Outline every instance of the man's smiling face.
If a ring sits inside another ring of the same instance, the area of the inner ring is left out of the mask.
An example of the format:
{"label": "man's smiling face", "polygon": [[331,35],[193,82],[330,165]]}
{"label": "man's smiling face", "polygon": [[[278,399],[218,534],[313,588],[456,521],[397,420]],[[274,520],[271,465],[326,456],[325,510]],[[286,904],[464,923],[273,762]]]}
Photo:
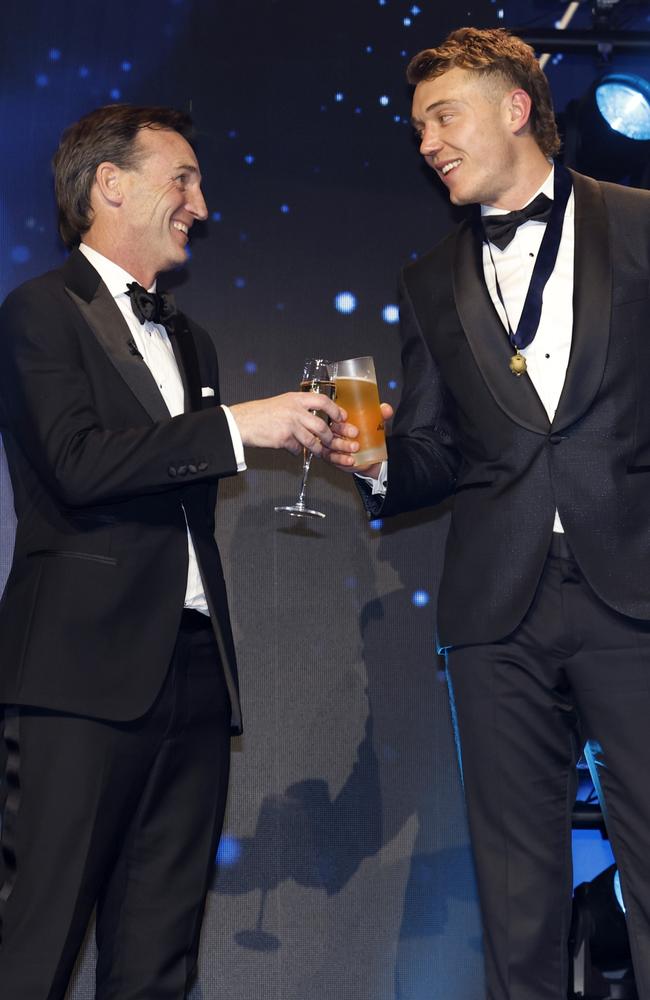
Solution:
{"label": "man's smiling face", "polygon": [[137,136],[138,150],[141,155],[135,169],[124,172],[122,181],[124,193],[123,216],[128,233],[129,251],[138,266],[138,271],[154,277],[162,272],[183,264],[187,257],[186,249],[190,229],[194,221],[207,218],[207,209],[201,189],[201,175],[196,157],[189,143],[177,132],[166,129],[142,128]]}
{"label": "man's smiling face", "polygon": [[479,203],[508,208],[508,193],[517,185],[514,125],[511,113],[508,89],[495,77],[483,76],[455,67],[435,78],[418,82],[413,96],[412,121],[420,139],[420,151],[428,165],[435,171],[447,188],[452,203],[459,205]]}

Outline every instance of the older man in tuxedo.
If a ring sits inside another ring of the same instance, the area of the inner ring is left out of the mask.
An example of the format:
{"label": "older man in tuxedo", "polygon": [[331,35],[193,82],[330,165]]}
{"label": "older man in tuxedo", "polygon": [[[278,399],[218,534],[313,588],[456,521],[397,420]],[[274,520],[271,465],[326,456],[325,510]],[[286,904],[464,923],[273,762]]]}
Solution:
{"label": "older man in tuxedo", "polygon": [[[310,412],[307,396],[297,393],[226,407],[220,405],[216,354],[209,336],[155,289],[157,274],[184,263],[191,226],[207,216],[189,118],[171,110],[115,105],[92,112],[65,131],[54,161],[61,234],[72,250],[63,267],[27,283],[11,293],[0,311],[0,421],[15,497],[17,532],[13,564],[0,607],[0,700],[6,708],[7,790],[2,826],[0,995],[7,1000],[61,1000],[92,909],[97,906],[97,1000],[183,1000],[195,972],[203,907],[226,802],[230,734],[242,729],[236,670],[223,575],[213,531],[218,480],[244,470],[244,446],[320,450],[333,442],[327,423]],[[327,418],[341,419],[340,407],[324,397],[319,407]]]}
{"label": "older man in tuxedo", "polygon": [[[567,937],[571,911],[571,820],[577,757],[585,740],[593,741],[624,897],[639,996],[650,999],[650,595],[650,193],[592,181],[551,161],[559,148],[548,85],[530,47],[504,31],[466,28],[412,59],[407,75],[414,88],[412,115],[422,154],[457,205],[474,205],[473,214],[430,252],[403,270],[401,320],[404,387],[388,448],[388,466],[368,468],[361,488],[369,511],[384,516],[454,498],[438,608],[439,639],[444,650],[460,740],[462,769],[482,912],[489,1000],[562,1000],[567,994]],[[349,470],[353,459],[338,453],[331,460]],[[336,432],[353,440],[355,429],[341,425]]]}

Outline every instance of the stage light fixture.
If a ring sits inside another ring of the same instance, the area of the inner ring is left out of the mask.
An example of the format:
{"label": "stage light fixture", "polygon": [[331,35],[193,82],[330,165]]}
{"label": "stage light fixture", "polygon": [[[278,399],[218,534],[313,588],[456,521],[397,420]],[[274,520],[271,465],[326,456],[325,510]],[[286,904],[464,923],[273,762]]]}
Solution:
{"label": "stage light fixture", "polygon": [[558,118],[564,134],[563,151],[563,164],[600,180],[617,182],[643,188],[650,188],[650,84],[640,77],[616,72],[609,72],[594,82],[583,96],[570,102],[564,115]]}
{"label": "stage light fixture", "polygon": [[650,141],[650,84],[639,76],[624,74],[607,74],[596,84],[594,97],[599,111],[612,130],[633,141]]}

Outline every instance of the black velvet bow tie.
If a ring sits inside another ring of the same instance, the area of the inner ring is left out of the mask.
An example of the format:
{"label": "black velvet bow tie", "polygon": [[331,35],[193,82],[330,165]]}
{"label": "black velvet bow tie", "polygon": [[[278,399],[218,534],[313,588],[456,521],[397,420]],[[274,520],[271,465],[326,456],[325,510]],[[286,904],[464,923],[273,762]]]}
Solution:
{"label": "black velvet bow tie", "polygon": [[554,202],[545,195],[541,193],[529,204],[522,209],[504,214],[492,214],[482,216],[482,223],[487,239],[501,250],[505,249],[513,239],[519,226],[528,221],[533,220],[543,222],[547,222]]}
{"label": "black velvet bow tie", "polygon": [[169,330],[173,327],[173,320],[176,314],[176,308],[173,295],[169,293],[148,292],[145,288],[136,282],[127,284],[127,293],[131,301],[132,308],[135,315],[142,325],[146,320],[162,325]]}

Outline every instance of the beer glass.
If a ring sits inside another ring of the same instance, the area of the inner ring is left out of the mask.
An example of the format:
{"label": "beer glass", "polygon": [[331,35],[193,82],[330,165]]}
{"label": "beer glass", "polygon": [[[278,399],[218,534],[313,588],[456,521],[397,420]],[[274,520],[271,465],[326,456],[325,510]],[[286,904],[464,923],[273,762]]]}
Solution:
{"label": "beer glass", "polygon": [[358,442],[360,450],[354,454],[354,465],[360,467],[385,460],[387,456],[383,418],[381,412],[373,357],[361,357],[336,362],[331,368],[336,390],[335,397],[337,402],[348,414],[348,421],[359,428]]}
{"label": "beer glass", "polygon": [[[304,392],[321,393],[325,394],[331,399],[334,395],[335,388],[330,371],[330,362],[322,359],[307,359],[304,364],[302,378],[300,384],[300,390]],[[313,517],[322,518],[326,516],[323,512],[307,506],[305,499],[305,495],[312,457],[312,452],[304,447],[303,452],[303,460],[302,477],[298,497],[295,503],[291,505],[279,505],[274,507],[275,511],[286,512],[295,517]],[[318,408],[316,404],[312,412],[316,413]]]}

